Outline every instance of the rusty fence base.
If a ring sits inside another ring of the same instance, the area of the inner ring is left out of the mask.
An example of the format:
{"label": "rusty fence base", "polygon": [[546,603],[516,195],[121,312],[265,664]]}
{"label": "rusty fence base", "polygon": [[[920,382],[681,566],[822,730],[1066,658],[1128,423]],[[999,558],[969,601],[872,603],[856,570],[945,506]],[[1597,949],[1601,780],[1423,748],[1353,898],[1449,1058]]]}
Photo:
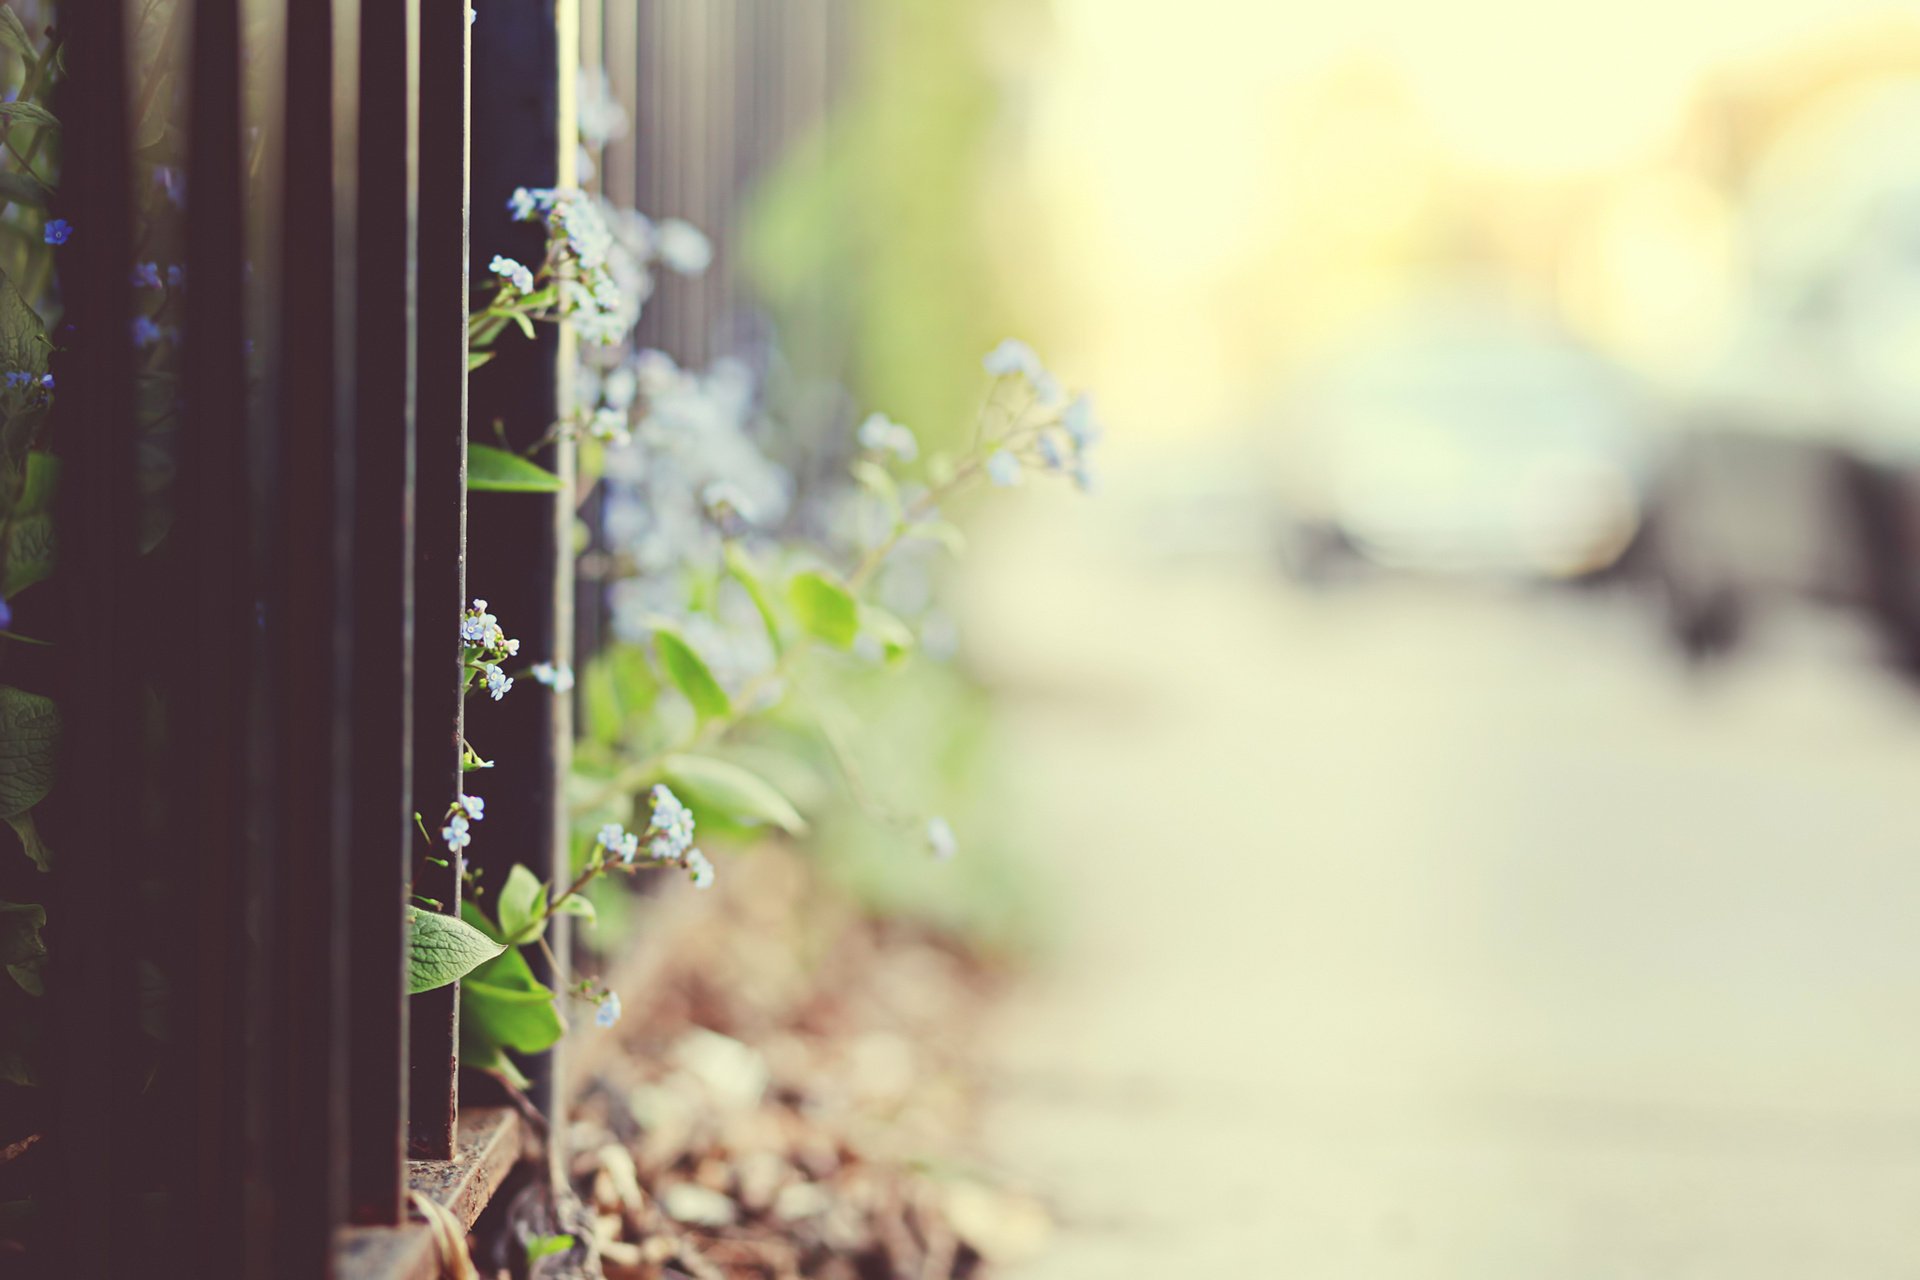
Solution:
{"label": "rusty fence base", "polygon": [[[508,1107],[464,1107],[458,1119],[454,1159],[408,1161],[408,1187],[453,1214],[466,1229],[471,1227],[522,1155],[526,1130],[517,1112]],[[430,1225],[415,1221],[399,1227],[346,1227],[336,1230],[334,1276],[341,1280],[433,1280],[446,1272]]]}

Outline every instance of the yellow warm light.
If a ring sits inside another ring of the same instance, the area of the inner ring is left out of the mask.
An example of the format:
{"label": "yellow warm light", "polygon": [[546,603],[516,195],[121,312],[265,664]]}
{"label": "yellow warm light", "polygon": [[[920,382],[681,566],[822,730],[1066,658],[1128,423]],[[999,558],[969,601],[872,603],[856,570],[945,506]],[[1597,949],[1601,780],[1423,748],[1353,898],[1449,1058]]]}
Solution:
{"label": "yellow warm light", "polygon": [[1037,91],[1017,234],[1007,254],[1026,288],[1039,281],[1059,311],[1052,343],[1076,378],[1103,386],[1116,425],[1175,432],[1246,418],[1286,368],[1402,296],[1438,263],[1456,257],[1488,203],[1515,204],[1498,250],[1524,257],[1541,297],[1567,306],[1570,319],[1621,357],[1671,365],[1697,354],[1730,305],[1727,277],[1737,253],[1721,198],[1672,166],[1691,110],[1708,76],[1843,26],[1914,13],[1891,0],[1752,0],[1733,18],[1719,0],[1632,0],[1544,5],[1535,0],[1356,0],[1338,7],[1273,5],[1262,0],[1188,0],[1175,9],[1145,0],[1054,0],[1055,40],[1035,54]]}

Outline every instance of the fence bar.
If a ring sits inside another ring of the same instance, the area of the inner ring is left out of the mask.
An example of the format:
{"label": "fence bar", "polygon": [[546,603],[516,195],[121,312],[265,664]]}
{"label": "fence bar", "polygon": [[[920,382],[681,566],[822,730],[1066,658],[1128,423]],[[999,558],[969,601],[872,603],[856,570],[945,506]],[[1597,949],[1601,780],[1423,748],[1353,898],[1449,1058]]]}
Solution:
{"label": "fence bar", "polygon": [[[563,132],[563,101],[571,92],[571,79],[561,76],[577,52],[561,31],[572,26],[570,0],[526,0],[516,4],[486,6],[472,32],[472,78],[486,89],[472,98],[472,234],[477,258],[502,253],[532,264],[544,256],[544,228],[510,220],[506,203],[515,187],[553,187],[570,178],[572,138]],[[468,852],[489,892],[497,891],[512,863],[522,862],[544,880],[560,871],[565,822],[561,786],[570,751],[565,701],[528,682],[497,703],[479,699],[469,709],[469,735],[480,754],[498,763],[471,782],[487,799],[486,817]],[[521,639],[521,661],[563,660],[569,655],[567,596],[572,497],[529,493],[476,493],[469,497],[471,591],[486,598],[509,634]],[[511,447],[524,448],[544,436],[562,414],[561,344],[553,329],[543,327],[531,341],[510,332],[497,346],[498,357],[473,373],[471,415],[489,438],[497,421]],[[526,1061],[530,1098],[544,1113],[555,1116],[553,1053]],[[571,446],[544,448],[534,459],[571,480]],[[564,956],[564,938],[552,938],[554,952]],[[529,960],[546,979],[543,958]]]}
{"label": "fence bar", "polygon": [[404,890],[417,837],[411,818],[414,428],[418,10],[415,0],[371,0],[360,5],[355,400],[353,698],[349,902],[349,999],[354,1018],[349,1067],[349,1106],[353,1124],[348,1164],[348,1210],[353,1221],[367,1224],[398,1222],[404,1215],[404,1150],[407,1096]]}
{"label": "fence bar", "polygon": [[64,719],[61,779],[50,798],[48,842],[68,855],[57,859],[48,896],[49,932],[63,945],[48,977],[53,1103],[54,1182],[46,1247],[60,1249],[62,1274],[89,1279],[115,1274],[128,1238],[98,1229],[101,1220],[129,1223],[139,1165],[130,1093],[115,1066],[118,1037],[134,1035],[133,935],[138,842],[116,839],[125,817],[89,794],[88,773],[101,761],[123,757],[127,711],[141,693],[131,640],[140,632],[136,607],[136,490],[129,338],[131,201],[125,157],[128,149],[125,14],[116,6],[84,6],[67,31],[69,79],[60,103],[68,147],[60,213],[87,233],[89,243],[58,260],[73,336],[65,359],[56,361],[60,430],[69,468],[57,500],[64,616],[55,637],[63,660],[58,691]]}
{"label": "fence bar", "polygon": [[[422,0],[420,61],[419,296],[415,581],[415,807],[432,823],[463,785],[460,762],[463,721],[460,691],[461,648],[456,621],[464,603],[466,516],[465,497],[467,378],[469,20],[467,0]],[[409,1017],[409,1153],[416,1158],[452,1159],[458,1103],[456,1071],[458,986],[449,986],[410,998]],[[458,914],[461,886],[456,865],[440,867],[417,855],[413,861],[415,892]]]}
{"label": "fence bar", "polygon": [[251,635],[249,599],[251,525],[245,500],[249,440],[243,343],[242,244],[226,229],[243,225],[241,190],[239,18],[236,0],[201,0],[192,12],[188,183],[193,217],[188,224],[183,386],[185,409],[179,424],[173,525],[161,552],[170,592],[185,604],[164,688],[170,754],[167,765],[170,881],[192,926],[187,956],[170,972],[174,1035],[170,1069],[182,1073],[173,1087],[192,1101],[180,1109],[193,1162],[174,1242],[185,1270],[241,1276],[263,1246],[258,1228],[218,1230],[219,1223],[244,1223],[246,1173],[260,1146],[249,1141],[259,1120],[246,1031],[251,949],[245,928],[248,876],[245,829],[249,795],[246,750]]}
{"label": "fence bar", "polygon": [[286,9],[282,150],[279,402],[273,425],[278,477],[268,587],[273,679],[270,684],[276,767],[272,859],[275,867],[276,1025],[275,1276],[322,1276],[332,1231],[344,1211],[346,1157],[346,792],[345,613],[349,599],[342,546],[336,536],[352,494],[335,481],[336,456],[343,439],[338,402],[336,214],[334,185],[335,111],[333,12],[329,0],[291,0]]}

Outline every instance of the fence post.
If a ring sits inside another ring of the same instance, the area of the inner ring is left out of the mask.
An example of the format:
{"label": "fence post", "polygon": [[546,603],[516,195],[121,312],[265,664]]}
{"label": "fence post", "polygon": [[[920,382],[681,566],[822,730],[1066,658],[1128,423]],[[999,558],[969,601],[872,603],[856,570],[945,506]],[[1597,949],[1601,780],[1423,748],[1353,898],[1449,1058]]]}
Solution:
{"label": "fence post", "polygon": [[[420,99],[419,387],[418,392],[415,575],[415,668],[414,804],[432,830],[464,782],[460,764],[463,723],[457,619],[465,603],[467,393],[469,20],[467,0],[423,0],[421,12]],[[458,1106],[457,1082],[458,984],[410,997],[409,1066],[409,1153],[416,1158],[449,1159],[453,1154]],[[447,914],[458,915],[462,889],[456,861],[449,854],[444,868],[415,856],[415,893],[439,901]],[[484,793],[485,772],[478,773],[475,790]]]}
{"label": "fence post", "polygon": [[[500,253],[534,264],[544,257],[544,226],[512,221],[506,205],[514,188],[564,186],[572,177],[572,79],[578,41],[572,0],[526,0],[484,7],[472,31],[472,80],[481,88],[472,101],[472,242],[476,259]],[[496,893],[512,863],[521,862],[545,881],[565,873],[567,820],[562,790],[572,751],[569,701],[528,683],[496,703],[482,698],[469,707],[469,735],[481,755],[497,763],[470,783],[487,801],[486,817],[468,852],[487,894]],[[571,651],[571,530],[574,510],[572,445],[565,441],[541,449],[533,459],[563,477],[563,493],[476,493],[469,496],[470,591],[485,598],[509,634],[521,639],[521,661],[566,661]],[[497,428],[511,448],[523,449],[543,437],[564,412],[564,349],[556,330],[543,326],[532,341],[510,334],[499,343],[497,357],[472,375],[470,415],[483,439],[494,443]],[[557,1120],[555,1050],[525,1063],[533,1104]],[[566,916],[549,926],[552,950],[564,957]],[[554,981],[541,956],[529,959],[542,981]]]}
{"label": "fence post", "polygon": [[411,805],[412,740],[415,318],[418,14],[416,0],[364,0],[360,7],[357,244],[355,474],[352,807],[349,900],[349,1001],[356,1014],[349,1070],[349,1102],[355,1127],[349,1165],[349,1214],[358,1223],[396,1222],[403,1219],[407,1079],[404,893],[416,844]]}

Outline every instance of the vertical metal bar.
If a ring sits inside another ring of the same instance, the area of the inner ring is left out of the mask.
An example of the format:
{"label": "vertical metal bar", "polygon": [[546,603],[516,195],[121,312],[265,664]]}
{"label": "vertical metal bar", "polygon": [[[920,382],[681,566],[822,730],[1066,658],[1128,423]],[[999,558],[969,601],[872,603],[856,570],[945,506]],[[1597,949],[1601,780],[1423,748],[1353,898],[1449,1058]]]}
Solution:
{"label": "vertical metal bar", "polygon": [[[639,58],[637,49],[639,0],[613,0],[604,7],[604,36],[605,66],[612,94],[627,110],[631,132],[636,135],[644,126],[638,103]],[[616,206],[632,208],[636,204],[635,168],[637,145],[634,137],[616,140],[606,150],[601,188]]]}
{"label": "vertical metal bar", "polygon": [[244,1221],[250,1130],[255,1114],[249,1090],[246,978],[251,943],[246,934],[247,854],[244,834],[248,787],[245,748],[250,682],[239,674],[248,669],[250,520],[245,500],[248,444],[243,336],[242,265],[245,246],[220,228],[243,226],[241,191],[239,12],[236,0],[201,0],[193,12],[188,170],[187,274],[193,286],[186,296],[184,411],[180,423],[173,525],[164,554],[175,593],[190,605],[173,654],[166,694],[168,741],[173,747],[170,793],[178,885],[194,905],[193,956],[174,980],[178,1057],[191,1093],[192,1205],[179,1241],[188,1262],[211,1274],[243,1274],[255,1230],[219,1230],[217,1223]]}
{"label": "vertical metal bar", "polygon": [[[467,0],[423,0],[421,14],[420,88],[419,293],[415,579],[415,808],[433,820],[464,786],[460,765],[462,740],[461,653],[457,622],[465,592],[467,378],[469,21]],[[458,985],[411,996],[409,1043],[409,1153],[417,1158],[451,1159],[457,1111]],[[442,867],[415,856],[414,893],[440,902],[442,911],[458,915],[461,885],[456,865]]]}
{"label": "vertical metal bar", "polygon": [[287,1011],[276,1034],[274,1182],[278,1192],[273,1233],[276,1276],[323,1276],[333,1229],[343,1214],[347,1155],[346,1058],[346,914],[344,724],[337,710],[345,696],[342,629],[335,623],[348,593],[335,530],[349,508],[335,480],[336,455],[346,442],[340,427],[338,373],[335,172],[328,162],[335,148],[334,16],[330,0],[290,0],[286,8],[283,113],[279,327],[280,392],[273,423],[277,483],[268,574],[275,787],[275,1010]]}
{"label": "vertical metal bar", "polygon": [[[570,69],[578,48],[562,35],[572,24],[570,0],[526,0],[485,9],[472,33],[472,78],[487,89],[472,100],[472,233],[476,256],[504,253],[531,263],[544,255],[543,228],[510,220],[506,204],[514,188],[559,186],[570,173]],[[468,710],[468,737],[497,766],[483,774],[487,815],[468,852],[487,892],[497,891],[512,863],[521,862],[548,881],[565,869],[562,784],[570,752],[566,701],[528,683],[498,701],[476,700]],[[469,495],[471,590],[487,599],[509,634],[520,638],[522,661],[561,660],[569,656],[569,619],[564,610],[573,507],[571,447],[565,444],[543,448],[534,459],[563,475],[565,494],[483,493]],[[552,329],[542,329],[534,340],[504,336],[496,358],[472,375],[472,417],[491,435],[496,422],[511,447],[525,447],[544,436],[563,411],[562,344]],[[556,1116],[552,1054],[525,1063],[534,1104]]]}
{"label": "vertical metal bar", "polygon": [[59,1252],[61,1274],[89,1279],[118,1273],[126,1241],[98,1228],[101,1219],[129,1225],[137,1164],[126,1081],[116,1068],[116,1044],[134,1036],[133,936],[138,846],[117,838],[124,816],[97,802],[87,774],[118,754],[141,693],[133,649],[141,630],[133,599],[137,570],[133,362],[129,345],[131,231],[126,20],[120,5],[100,5],[66,13],[69,80],[59,105],[67,142],[59,212],[77,228],[71,250],[57,259],[72,337],[54,372],[59,390],[55,427],[67,464],[56,511],[61,549],[58,695],[65,722],[58,782],[48,801],[49,843],[65,851],[55,864],[47,902],[51,925],[67,943],[48,979],[54,1170],[48,1240]]}
{"label": "vertical metal bar", "polygon": [[356,1223],[392,1223],[404,1217],[407,1015],[404,906],[414,840],[410,803],[412,749],[414,449],[418,10],[415,0],[380,0],[360,7],[355,397],[352,695],[353,731],[349,890],[349,999],[354,1018],[348,1077],[353,1128],[348,1169],[348,1213]]}

